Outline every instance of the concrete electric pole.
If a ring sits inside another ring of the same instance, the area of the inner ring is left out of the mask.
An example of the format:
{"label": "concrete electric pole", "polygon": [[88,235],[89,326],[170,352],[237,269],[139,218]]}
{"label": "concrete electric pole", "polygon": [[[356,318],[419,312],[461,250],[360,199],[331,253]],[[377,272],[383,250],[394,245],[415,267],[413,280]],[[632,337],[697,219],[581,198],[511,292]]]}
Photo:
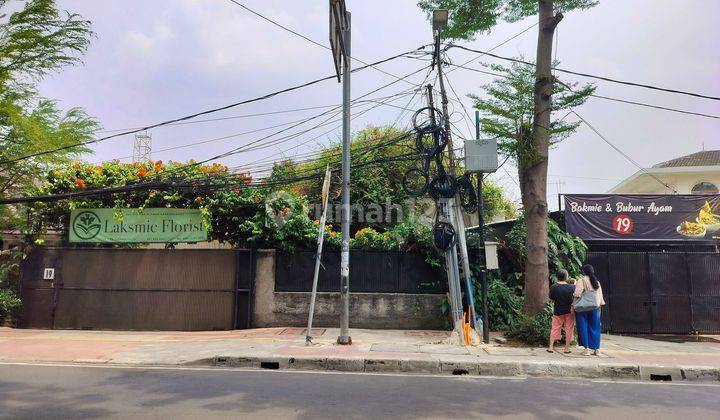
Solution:
{"label": "concrete electric pole", "polygon": [[351,211],[350,204],[350,132],[351,72],[351,14],[346,10],[344,0],[330,0],[330,42],[335,62],[336,72],[340,73],[340,62],[342,62],[343,112],[342,147],[342,194],[341,217],[341,231],[342,237],[340,275],[340,295],[341,301],[340,334],[337,340],[338,344],[347,345],[353,343],[349,334],[349,256],[350,222]]}

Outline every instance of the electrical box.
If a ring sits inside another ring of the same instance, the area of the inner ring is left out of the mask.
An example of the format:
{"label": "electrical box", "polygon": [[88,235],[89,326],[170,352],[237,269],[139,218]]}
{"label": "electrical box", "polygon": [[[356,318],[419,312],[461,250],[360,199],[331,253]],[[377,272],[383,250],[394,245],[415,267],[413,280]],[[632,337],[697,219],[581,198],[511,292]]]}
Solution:
{"label": "electrical box", "polygon": [[491,270],[495,269],[499,269],[498,253],[497,252],[498,246],[498,242],[485,242],[485,255],[486,269]]}
{"label": "electrical box", "polygon": [[497,139],[481,139],[479,140],[468,140],[464,141],[465,169],[468,172],[494,173],[498,168]]}

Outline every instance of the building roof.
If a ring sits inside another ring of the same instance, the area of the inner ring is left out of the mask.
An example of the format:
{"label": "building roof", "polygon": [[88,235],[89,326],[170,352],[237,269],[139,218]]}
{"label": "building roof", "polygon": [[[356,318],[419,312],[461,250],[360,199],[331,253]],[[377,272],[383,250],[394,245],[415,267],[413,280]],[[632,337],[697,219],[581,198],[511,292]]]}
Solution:
{"label": "building roof", "polygon": [[656,168],[690,167],[709,166],[720,166],[720,150],[709,150],[695,153],[657,164],[652,167]]}

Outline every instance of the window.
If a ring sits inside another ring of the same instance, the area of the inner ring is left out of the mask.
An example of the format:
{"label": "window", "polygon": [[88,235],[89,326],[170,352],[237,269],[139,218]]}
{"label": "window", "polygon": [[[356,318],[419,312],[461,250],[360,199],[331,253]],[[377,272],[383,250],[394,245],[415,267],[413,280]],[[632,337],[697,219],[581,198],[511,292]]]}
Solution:
{"label": "window", "polygon": [[705,194],[718,194],[719,191],[717,186],[710,182],[699,182],[692,187],[691,193],[700,195]]}

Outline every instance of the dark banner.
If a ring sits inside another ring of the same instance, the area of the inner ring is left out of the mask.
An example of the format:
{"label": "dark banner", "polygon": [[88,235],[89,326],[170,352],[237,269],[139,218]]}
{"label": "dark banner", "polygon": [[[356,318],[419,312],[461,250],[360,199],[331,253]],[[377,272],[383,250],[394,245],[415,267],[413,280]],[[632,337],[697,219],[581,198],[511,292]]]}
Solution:
{"label": "dark banner", "polygon": [[565,195],[565,223],[568,232],[587,240],[720,240],[720,195]]}

